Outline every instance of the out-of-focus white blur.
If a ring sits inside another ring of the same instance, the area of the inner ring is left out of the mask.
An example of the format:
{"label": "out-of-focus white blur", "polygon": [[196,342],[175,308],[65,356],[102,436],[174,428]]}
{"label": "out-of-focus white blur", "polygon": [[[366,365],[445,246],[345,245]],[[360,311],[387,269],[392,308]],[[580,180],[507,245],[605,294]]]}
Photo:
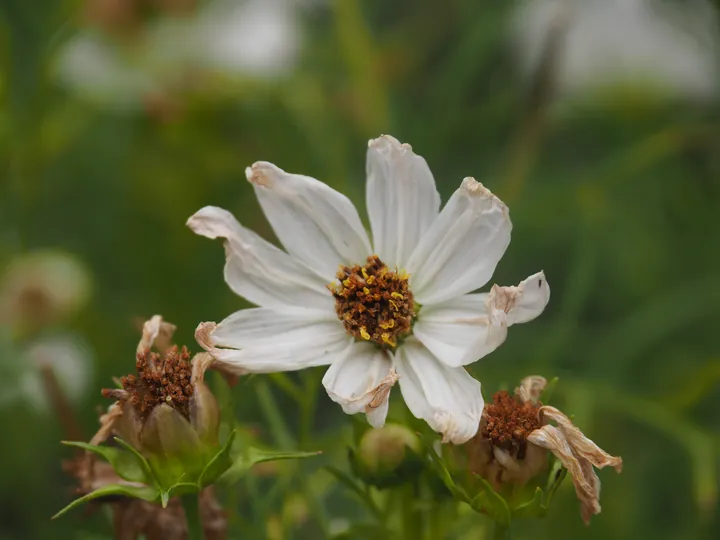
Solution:
{"label": "out-of-focus white blur", "polygon": [[302,5],[292,0],[215,0],[190,13],[169,13],[141,23],[142,28],[120,38],[108,34],[100,28],[81,28],[60,50],[57,61],[57,74],[59,82],[80,98],[112,109],[131,110],[140,108],[150,99],[166,96],[178,97],[191,92],[201,90],[212,92],[218,75],[225,84],[229,80],[258,79],[263,80],[280,78],[290,73],[295,64],[301,44],[297,10]]}
{"label": "out-of-focus white blur", "polygon": [[19,396],[40,412],[48,412],[52,404],[47,393],[47,389],[42,380],[42,369],[51,368],[62,391],[71,403],[78,403],[86,394],[93,380],[93,355],[88,343],[76,335],[62,334],[31,343],[24,351],[22,361],[26,363],[22,370],[18,383]]}
{"label": "out-of-focus white blur", "polygon": [[270,77],[280,75],[288,71],[294,64],[300,45],[300,33],[293,6],[288,0],[250,0],[243,2],[232,0],[224,0],[211,5],[201,18],[201,32],[200,37],[208,66],[231,73],[241,73],[245,72]]}
{"label": "out-of-focus white blur", "polygon": [[718,23],[712,6],[705,0],[686,0],[682,2],[670,2],[663,0],[529,0],[518,8],[513,29],[521,64],[528,75],[534,73],[551,30],[562,20],[564,34],[558,51],[556,89],[560,95],[574,94],[610,86],[624,86],[643,87],[669,96],[702,99],[715,98],[719,84],[718,61]]}

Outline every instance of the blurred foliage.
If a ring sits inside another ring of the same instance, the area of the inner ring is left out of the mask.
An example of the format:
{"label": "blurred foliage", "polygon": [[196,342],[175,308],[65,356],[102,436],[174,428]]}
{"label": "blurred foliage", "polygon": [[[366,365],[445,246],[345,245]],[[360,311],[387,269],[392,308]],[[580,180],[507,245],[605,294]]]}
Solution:
{"label": "blurred foliage", "polygon": [[[1,0],[0,13],[0,265],[34,248],[59,248],[80,257],[94,275],[92,304],[66,325],[90,341],[96,357],[95,382],[75,411],[88,437],[97,427],[97,406],[107,406],[96,390],[132,369],[138,319],[158,313],[178,325],[178,341],[196,349],[191,334],[200,320],[219,320],[245,304],[222,282],[222,249],[184,228],[185,219],[208,203],[228,208],[247,226],[273,238],[244,175],[244,167],[260,159],[319,178],[363,204],[366,140],[391,132],[427,159],[445,201],[464,176],[474,175],[510,205],[514,224],[513,241],[493,280],[510,285],[543,268],[554,290],[550,306],[536,322],[512,328],[507,344],[471,368],[489,395],[530,373],[561,377],[555,397],[585,432],[626,463],[622,476],[603,472],[603,512],[588,529],[582,525],[571,485],[563,485],[546,520],[521,525],[519,538],[652,538],[663,540],[711,538],[720,527],[717,486],[720,439],[720,350],[716,333],[720,314],[720,108],[717,103],[655,98],[650,88],[607,88],[586,99],[553,103],[541,74],[528,84],[515,68],[505,29],[513,4],[486,0],[434,0],[297,2],[305,41],[297,68],[283,80],[216,81],[215,91],[185,97],[180,112],[167,119],[142,110],[120,114],[81,102],[61,88],[53,74],[58,50],[73,33],[81,5],[75,0]],[[231,391],[216,380],[226,410],[254,428],[255,436],[282,449],[324,450],[322,459],[284,464],[249,477],[225,497],[234,538],[320,538],[348,523],[372,518],[322,465],[347,468],[347,445],[352,439],[352,422],[326,396],[320,384],[322,369],[246,379]],[[48,518],[71,499],[72,481],[61,472],[60,461],[71,454],[57,442],[66,436],[57,420],[17,401],[0,409],[3,438],[0,471],[0,539],[107,538],[107,516],[77,512],[56,523]],[[482,521],[469,510],[442,537],[482,538]],[[389,419],[403,419],[406,412],[395,394]],[[20,361],[6,349],[1,364]],[[315,397],[298,406],[297,393]]]}

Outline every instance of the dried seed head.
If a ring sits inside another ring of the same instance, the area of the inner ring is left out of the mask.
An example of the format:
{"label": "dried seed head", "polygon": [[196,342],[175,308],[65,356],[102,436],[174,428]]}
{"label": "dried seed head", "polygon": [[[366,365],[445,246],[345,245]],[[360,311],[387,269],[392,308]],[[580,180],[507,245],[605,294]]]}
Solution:
{"label": "dried seed head", "polygon": [[480,433],[482,437],[490,441],[493,447],[502,449],[513,457],[519,459],[524,459],[527,449],[527,436],[542,425],[539,416],[539,405],[530,401],[524,403],[504,390],[493,395],[493,403],[486,406],[483,414],[485,421]]}
{"label": "dried seed head", "polygon": [[369,256],[365,265],[341,266],[337,274],[338,283],[328,286],[336,300],[336,312],[349,334],[359,341],[371,341],[384,347],[395,347],[399,339],[409,334],[415,313],[413,296],[408,283],[409,275],[401,271],[389,269],[377,256]]}
{"label": "dried seed head", "polygon": [[[121,378],[122,387],[127,394],[127,401],[133,406],[140,418],[144,421],[155,407],[161,404],[168,404],[188,419],[190,415],[190,399],[194,392],[194,386],[191,379],[192,368],[189,361],[190,354],[185,346],[180,351],[175,345],[163,354],[152,352],[148,349],[143,352],[137,354],[136,367],[137,375],[130,375]],[[117,397],[117,391],[105,389],[102,393],[107,397]]]}

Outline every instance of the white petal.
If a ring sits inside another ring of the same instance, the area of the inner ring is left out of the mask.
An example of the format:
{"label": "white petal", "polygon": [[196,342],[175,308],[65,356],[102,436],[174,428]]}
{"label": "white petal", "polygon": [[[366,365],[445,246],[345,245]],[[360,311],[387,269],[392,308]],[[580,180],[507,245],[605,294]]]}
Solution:
{"label": "white petal", "polygon": [[369,142],[367,157],[367,206],[373,237],[374,252],[390,267],[404,268],[415,247],[438,215],[440,204],[440,197],[436,189],[433,176],[425,160],[414,153],[408,144],[402,144],[388,134]]}
{"label": "white petal", "polygon": [[397,380],[397,375],[392,367],[390,353],[370,344],[364,343],[354,343],[345,356],[332,364],[323,378],[323,383],[330,398],[341,405],[346,414],[366,413],[369,423],[374,427],[380,427],[384,425],[388,409],[388,401],[391,388]]}
{"label": "white petal", "polygon": [[224,339],[218,339],[214,332],[216,328],[214,323],[202,323],[196,331],[196,340],[204,348],[221,364],[229,371],[240,374],[249,373],[266,373],[298,370],[308,367],[331,364],[343,356],[352,342],[342,326],[336,322],[317,322],[300,330],[296,327],[290,326],[284,331],[279,329],[275,336],[254,340],[246,348],[226,348],[234,340],[225,333]]}
{"label": "white petal", "polygon": [[484,404],[480,383],[476,380],[463,368],[451,368],[438,361],[422,343],[411,337],[400,346],[395,356],[395,366],[399,374],[401,391],[407,405],[415,417],[423,419],[436,431],[443,434],[443,442],[451,442],[455,444],[463,444],[475,435],[478,430]]}
{"label": "white petal", "polygon": [[518,286],[503,287],[494,285],[489,296],[496,308],[504,310],[507,314],[507,321],[509,325],[531,321],[540,315],[549,301],[550,295],[550,288],[543,272],[539,272],[522,281]]}
{"label": "white petal", "polygon": [[338,265],[364,264],[366,257],[371,254],[370,244],[356,209],[349,199],[318,180],[306,176],[289,174],[272,164],[265,162],[258,162],[245,170],[248,180],[253,184],[260,203],[273,229],[287,251],[323,276],[328,281],[334,280]]}
{"label": "white petal", "polygon": [[327,281],[298,261],[249,230],[241,226],[228,211],[215,207],[205,207],[191,217],[186,224],[196,233],[211,238],[223,237],[227,239],[225,246],[226,253],[225,280],[234,292],[257,305],[282,309],[290,305],[333,312],[333,298],[325,286]]}
{"label": "white petal", "polygon": [[487,189],[471,178],[465,178],[431,227],[423,237],[408,261],[407,269],[411,274],[411,285],[416,300],[424,305],[440,302],[476,290],[487,283],[510,242],[511,224],[507,207]]}
{"label": "white petal", "polygon": [[458,367],[475,361],[493,351],[504,342],[507,332],[507,327],[505,314],[496,310],[490,313],[486,304],[488,294],[471,294],[422,308],[413,329],[414,335],[441,361],[451,367]]}
{"label": "white petal", "polygon": [[319,327],[315,326],[321,322],[328,323],[333,332],[343,328],[335,313],[329,310],[325,313],[317,310],[306,310],[301,308],[285,309],[281,311],[268,308],[252,308],[238,311],[223,320],[214,330],[212,334],[212,339],[215,344],[226,347],[243,348],[256,345],[263,341],[275,341],[279,339],[293,339],[300,337],[309,330],[314,331]]}

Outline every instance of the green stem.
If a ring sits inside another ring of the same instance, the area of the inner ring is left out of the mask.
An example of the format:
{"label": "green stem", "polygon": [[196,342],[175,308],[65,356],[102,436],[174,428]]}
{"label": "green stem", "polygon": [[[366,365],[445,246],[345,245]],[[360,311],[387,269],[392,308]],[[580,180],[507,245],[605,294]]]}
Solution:
{"label": "green stem", "polygon": [[417,491],[414,485],[410,484],[402,487],[402,511],[403,533],[404,538],[408,540],[416,540],[422,537],[422,525],[420,521],[420,514],[416,511]]}
{"label": "green stem", "polygon": [[186,519],[188,531],[187,540],[204,540],[204,534],[202,521],[200,516],[199,503],[199,493],[182,495],[180,498],[184,511]]}
{"label": "green stem", "polygon": [[507,526],[494,520],[492,528],[492,540],[511,540],[511,534],[509,526]]}

